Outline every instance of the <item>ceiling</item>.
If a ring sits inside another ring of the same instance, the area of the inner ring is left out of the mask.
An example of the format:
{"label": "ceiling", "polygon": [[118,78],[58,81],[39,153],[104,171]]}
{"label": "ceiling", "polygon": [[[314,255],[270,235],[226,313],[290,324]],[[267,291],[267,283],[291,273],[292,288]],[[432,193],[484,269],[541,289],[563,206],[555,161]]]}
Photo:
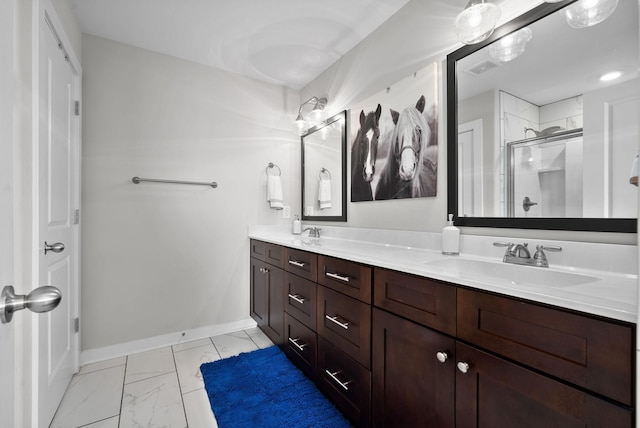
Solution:
{"label": "ceiling", "polygon": [[237,0],[233,1],[213,0],[69,0],[82,32],[221,69],[263,81],[296,89],[301,89],[404,6],[410,0]]}

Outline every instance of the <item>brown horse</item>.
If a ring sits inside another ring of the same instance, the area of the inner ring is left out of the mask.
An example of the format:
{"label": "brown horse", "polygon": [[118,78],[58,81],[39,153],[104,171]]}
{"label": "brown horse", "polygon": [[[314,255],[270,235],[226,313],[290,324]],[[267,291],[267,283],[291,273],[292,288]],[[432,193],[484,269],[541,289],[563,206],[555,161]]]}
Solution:
{"label": "brown horse", "polygon": [[375,172],[375,164],[380,133],[379,126],[379,121],[382,109],[379,103],[377,109],[366,114],[363,109],[360,114],[360,127],[352,144],[351,153],[351,202],[374,200],[371,185]]}

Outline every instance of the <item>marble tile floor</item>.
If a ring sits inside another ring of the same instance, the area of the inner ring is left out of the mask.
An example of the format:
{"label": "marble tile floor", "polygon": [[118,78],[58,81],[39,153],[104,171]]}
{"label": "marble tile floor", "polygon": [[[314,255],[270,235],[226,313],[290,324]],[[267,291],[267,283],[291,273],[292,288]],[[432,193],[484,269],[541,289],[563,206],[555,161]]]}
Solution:
{"label": "marble tile floor", "polygon": [[210,407],[199,369],[202,363],[220,359],[274,345],[258,328],[254,328],[190,342],[83,366],[73,378],[49,428],[160,428],[218,428]]}

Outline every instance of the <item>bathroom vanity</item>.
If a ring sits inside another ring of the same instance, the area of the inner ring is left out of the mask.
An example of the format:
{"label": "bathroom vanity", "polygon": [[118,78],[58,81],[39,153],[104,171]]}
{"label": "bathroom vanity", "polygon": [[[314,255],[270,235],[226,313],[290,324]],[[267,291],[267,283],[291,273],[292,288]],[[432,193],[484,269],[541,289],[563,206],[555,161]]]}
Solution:
{"label": "bathroom vanity", "polygon": [[[535,427],[548,426],[635,426],[635,331],[634,314],[613,307],[586,309],[593,296],[560,306],[565,297],[537,298],[526,282],[510,281],[515,290],[488,284],[480,271],[473,280],[452,269],[465,262],[441,262],[445,260],[461,260],[424,249],[327,238],[313,240],[282,234],[251,232],[251,315],[258,325],[335,404],[356,426],[430,426],[444,427],[501,426]],[[550,270],[543,278],[582,282],[587,277],[557,276]],[[620,276],[620,281],[634,283],[633,276]],[[520,267],[527,270],[544,268]]]}

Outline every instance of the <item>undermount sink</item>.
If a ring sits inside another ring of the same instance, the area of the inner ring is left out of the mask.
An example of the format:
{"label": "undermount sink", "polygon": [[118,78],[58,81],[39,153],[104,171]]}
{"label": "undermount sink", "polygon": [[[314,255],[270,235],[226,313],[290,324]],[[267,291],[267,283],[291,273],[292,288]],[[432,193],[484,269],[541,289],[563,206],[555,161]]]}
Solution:
{"label": "undermount sink", "polygon": [[492,278],[509,281],[512,285],[525,284],[555,287],[568,287],[598,281],[599,277],[568,272],[561,272],[545,268],[524,266],[496,262],[459,258],[441,259],[426,262],[426,265],[451,275],[480,281],[484,278]]}

